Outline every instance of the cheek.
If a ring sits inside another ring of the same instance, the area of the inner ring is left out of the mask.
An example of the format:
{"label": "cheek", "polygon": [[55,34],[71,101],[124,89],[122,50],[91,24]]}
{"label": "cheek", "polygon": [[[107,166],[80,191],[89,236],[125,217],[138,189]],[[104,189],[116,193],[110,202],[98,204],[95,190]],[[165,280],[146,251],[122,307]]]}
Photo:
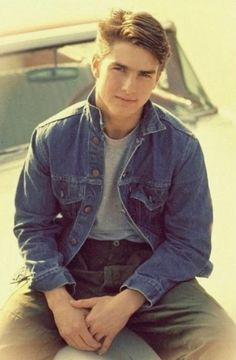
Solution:
{"label": "cheek", "polygon": [[108,92],[107,87],[107,83],[106,79],[102,78],[104,77],[99,77],[96,82],[96,87],[100,94],[103,94],[103,96]]}
{"label": "cheek", "polygon": [[100,79],[101,88],[104,90],[102,91],[111,92],[119,87],[120,82],[118,77],[112,76],[110,74],[106,74],[106,76],[101,76]]}
{"label": "cheek", "polygon": [[146,81],[148,82],[143,81],[145,82],[140,82],[139,86],[138,87],[138,91],[140,95],[141,96],[145,98],[145,97],[149,98],[151,94],[151,93],[155,87],[155,83],[154,82],[150,84],[150,82]]}

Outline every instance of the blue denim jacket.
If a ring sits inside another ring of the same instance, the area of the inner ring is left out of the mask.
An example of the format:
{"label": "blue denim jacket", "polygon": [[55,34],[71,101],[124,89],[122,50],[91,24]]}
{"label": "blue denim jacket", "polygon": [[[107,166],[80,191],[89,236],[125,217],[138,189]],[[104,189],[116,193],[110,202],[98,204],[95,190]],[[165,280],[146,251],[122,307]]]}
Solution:
{"label": "blue denim jacket", "polygon": [[[154,304],[165,292],[177,283],[198,276],[208,276],[213,268],[209,260],[211,245],[210,236],[212,220],[212,209],[207,177],[203,156],[198,140],[169,112],[148,101],[145,105],[137,137],[130,156],[117,183],[120,199],[123,209],[132,225],[146,240],[153,250],[153,254],[146,262],[139,266],[130,278],[121,286],[136,289],[144,294],[150,305]],[[16,195],[15,233],[29,273],[31,288],[41,291],[49,290],[62,285],[74,285],[75,281],[66,267],[84,243],[94,222],[102,196],[104,169],[104,139],[102,114],[94,104],[94,91],[86,101],[69,108],[37,126],[33,134],[28,154],[19,180]]]}

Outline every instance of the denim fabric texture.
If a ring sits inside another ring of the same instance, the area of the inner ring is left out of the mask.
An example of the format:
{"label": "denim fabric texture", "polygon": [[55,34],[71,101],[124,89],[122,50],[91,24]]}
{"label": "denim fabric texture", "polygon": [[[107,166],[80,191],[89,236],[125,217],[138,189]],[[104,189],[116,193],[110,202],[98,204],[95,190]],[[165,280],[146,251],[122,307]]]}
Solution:
{"label": "denim fabric texture", "polygon": [[[167,111],[148,101],[145,105],[133,149],[117,183],[118,190],[123,209],[131,224],[150,246],[153,254],[120,286],[136,289],[145,295],[147,301],[146,306],[152,306],[171,288],[180,282],[189,280],[197,276],[209,276],[213,267],[209,260],[211,245],[212,208],[205,165],[201,148],[198,141],[190,131],[177,119]],[[69,264],[83,245],[96,218],[96,214],[102,197],[104,174],[104,126],[101,112],[94,104],[94,89],[87,101],[74,105],[39,125],[34,131],[26,160],[19,181],[16,194],[16,210],[14,231],[27,267],[27,277],[30,281],[30,288],[40,291],[49,290],[66,284],[73,294],[76,283],[74,278],[68,269]]]}

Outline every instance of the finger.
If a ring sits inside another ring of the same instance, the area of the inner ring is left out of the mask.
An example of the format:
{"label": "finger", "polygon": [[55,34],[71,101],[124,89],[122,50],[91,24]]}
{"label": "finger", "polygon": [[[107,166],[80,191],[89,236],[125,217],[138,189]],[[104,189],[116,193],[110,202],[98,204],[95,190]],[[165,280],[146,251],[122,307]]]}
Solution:
{"label": "finger", "polygon": [[96,332],[97,334],[97,330],[91,326],[91,328],[87,322],[86,322],[88,329],[89,333],[91,334],[94,339],[95,337]]}
{"label": "finger", "polygon": [[79,335],[76,339],[72,338],[68,338],[66,341],[68,345],[72,346],[74,348],[80,350],[95,351],[99,348],[95,348],[90,346],[85,342],[84,341]]}
{"label": "finger", "polygon": [[88,309],[80,309],[81,312],[84,316],[84,318],[89,314],[90,310]]}
{"label": "finger", "polygon": [[97,341],[101,343],[103,338],[104,338],[104,335],[100,334],[96,334],[95,336],[94,334],[94,337]]}
{"label": "finger", "polygon": [[98,355],[103,355],[106,351],[107,353],[107,351],[111,345],[113,338],[111,338],[107,336],[107,338],[106,336],[101,347],[98,351]]}
{"label": "finger", "polygon": [[90,298],[90,299],[74,300],[70,300],[70,304],[74,307],[79,308],[91,308],[96,304],[97,300],[97,298]]}
{"label": "finger", "polygon": [[67,344],[77,349],[84,350],[89,350],[93,351],[99,349],[97,348],[99,347],[95,348],[85,342],[84,341],[77,332],[75,333],[67,333],[60,331],[60,334]]}
{"label": "finger", "polygon": [[80,335],[82,339],[87,345],[92,347],[93,349],[97,349],[101,347],[101,344],[94,338],[86,327],[84,327],[81,331]]}

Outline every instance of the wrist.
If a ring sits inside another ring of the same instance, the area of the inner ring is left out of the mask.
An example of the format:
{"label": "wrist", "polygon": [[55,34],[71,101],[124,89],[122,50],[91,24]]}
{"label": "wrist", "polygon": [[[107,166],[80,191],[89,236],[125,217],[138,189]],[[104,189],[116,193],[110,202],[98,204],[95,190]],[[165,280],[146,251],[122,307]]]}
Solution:
{"label": "wrist", "polygon": [[146,299],[144,295],[140,292],[138,290],[126,288],[127,289],[122,290],[118,295],[121,299],[122,298],[126,305],[126,308],[130,315],[130,316],[134,313],[145,303]]}
{"label": "wrist", "polygon": [[57,288],[50,290],[44,292],[45,298],[46,296],[47,303],[50,309],[52,310],[57,306],[63,303],[68,302],[72,299],[71,295],[68,292],[65,287],[61,287]]}

